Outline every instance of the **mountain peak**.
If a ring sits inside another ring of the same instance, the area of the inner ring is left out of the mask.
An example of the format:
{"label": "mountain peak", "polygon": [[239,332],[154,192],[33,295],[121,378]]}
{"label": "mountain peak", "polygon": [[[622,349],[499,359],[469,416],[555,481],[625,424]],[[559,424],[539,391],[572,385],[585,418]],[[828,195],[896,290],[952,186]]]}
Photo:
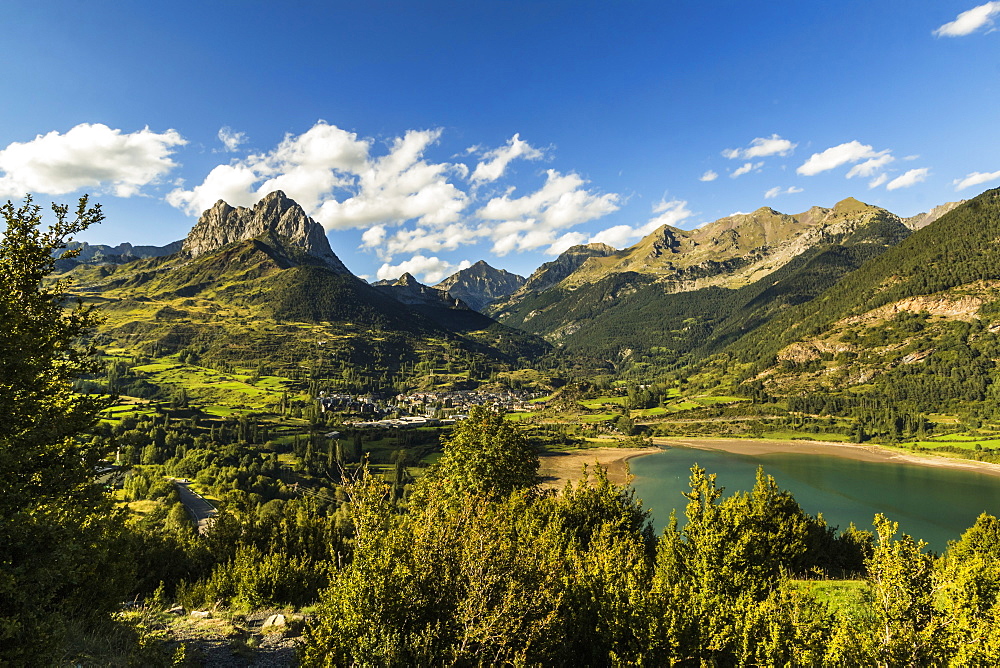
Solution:
{"label": "mountain peak", "polygon": [[496,269],[481,259],[471,266],[460,270],[442,281],[434,287],[447,293],[452,297],[460,300],[476,311],[481,311],[494,301],[508,297],[524,284],[525,278],[502,269]]}
{"label": "mountain peak", "polygon": [[193,258],[209,253],[229,244],[264,237],[277,237],[280,243],[285,243],[323,262],[329,269],[345,274],[350,273],[332,250],[323,227],[307,215],[300,205],[279,190],[266,194],[252,207],[233,207],[222,199],[203,213],[184,241],[183,250]]}
{"label": "mountain peak", "polygon": [[855,213],[872,208],[872,206],[862,202],[853,197],[849,197],[835,204],[833,208],[833,212],[839,214],[846,214]]}

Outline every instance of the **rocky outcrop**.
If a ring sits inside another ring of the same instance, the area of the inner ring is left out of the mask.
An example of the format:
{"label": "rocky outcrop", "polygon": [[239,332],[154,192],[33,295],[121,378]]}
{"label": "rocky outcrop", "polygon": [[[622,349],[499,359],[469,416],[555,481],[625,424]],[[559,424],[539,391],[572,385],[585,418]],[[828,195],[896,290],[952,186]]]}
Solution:
{"label": "rocky outcrop", "polygon": [[903,219],[904,224],[910,229],[915,231],[925,227],[954,209],[965,202],[967,200],[962,200],[955,202],[950,202],[936,206],[927,212],[918,214],[909,218]]}
{"label": "rocky outcrop", "polygon": [[542,264],[527,280],[518,293],[531,292],[541,292],[556,284],[578,269],[589,259],[593,257],[606,257],[619,252],[614,248],[604,243],[589,243],[591,244],[573,246],[562,253],[555,260]]}
{"label": "rocky outcrop", "polygon": [[471,308],[481,312],[486,306],[495,301],[510,296],[526,282],[525,278],[502,269],[497,269],[482,260],[470,267],[460,270],[433,287],[445,291],[453,297],[462,301]]}
{"label": "rocky outcrop", "polygon": [[893,246],[911,233],[898,217],[880,208],[849,198],[837,203],[832,209],[814,207],[799,215],[784,214],[765,206],[750,213],[734,214],[692,230],[684,230],[664,225],[645,237],[632,247],[616,252],[614,257],[587,259],[562,280],[561,287],[572,290],[586,284],[594,284],[612,275],[632,273],[654,277],[669,291],[689,291],[713,286],[735,288],[749,284],[778,269],[808,250],[820,244],[844,244],[873,243]]}
{"label": "rocky outcrop", "polygon": [[452,296],[446,291],[425,285],[416,280],[411,274],[405,273],[396,280],[387,279],[374,283],[373,286],[382,292],[391,296],[404,304],[412,306],[425,306],[467,310],[470,309],[463,301]]}
{"label": "rocky outcrop", "polygon": [[263,198],[251,208],[233,207],[221,200],[204,212],[183,243],[183,250],[193,258],[212,252],[231,243],[261,238],[278,241],[291,251],[297,251],[321,261],[328,268],[338,273],[346,274],[350,273],[330,247],[324,228],[308,216],[300,206],[281,191],[274,191]]}

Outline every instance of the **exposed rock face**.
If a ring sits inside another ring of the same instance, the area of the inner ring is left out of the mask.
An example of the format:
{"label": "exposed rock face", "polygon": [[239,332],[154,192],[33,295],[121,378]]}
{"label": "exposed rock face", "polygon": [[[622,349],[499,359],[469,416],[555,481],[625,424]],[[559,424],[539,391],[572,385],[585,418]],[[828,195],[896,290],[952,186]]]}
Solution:
{"label": "exposed rock face", "polygon": [[545,263],[535,270],[518,292],[541,292],[561,281],[572,273],[592,257],[606,257],[619,252],[614,248],[604,243],[592,243],[590,244],[573,246],[558,256],[556,260]]}
{"label": "exposed rock face", "polygon": [[455,273],[435,286],[436,289],[445,291],[453,297],[462,301],[474,310],[481,311],[489,304],[498,299],[506,298],[512,294],[526,282],[525,278],[502,269],[497,269],[482,260],[472,266]]}
{"label": "exposed rock face", "polygon": [[406,305],[442,307],[456,309],[469,310],[468,306],[459,299],[452,296],[446,291],[427,286],[419,282],[410,273],[404,273],[400,278],[394,281],[389,279],[374,283],[373,286]]}
{"label": "exposed rock face", "polygon": [[277,237],[280,241],[321,261],[334,272],[345,274],[350,273],[332,250],[323,227],[305,214],[304,210],[280,190],[267,195],[251,208],[233,207],[221,200],[204,212],[184,241],[183,250],[193,258],[216,250],[231,243],[263,237]]}
{"label": "exposed rock face", "polygon": [[967,200],[962,200],[955,202],[950,202],[934,207],[928,212],[918,214],[910,218],[903,219],[904,224],[910,229],[915,231],[927,226],[936,220],[965,202]]}
{"label": "exposed rock face", "polygon": [[[573,289],[585,284],[597,282],[613,274],[634,273],[654,277],[672,291],[687,291],[713,286],[736,288],[753,282],[774,271],[809,249],[824,243],[841,243],[854,235],[850,243],[864,242],[862,231],[867,228],[878,229],[867,242],[886,243],[887,225],[894,244],[910,233],[901,219],[883,209],[849,198],[837,203],[832,209],[814,207],[799,215],[782,214],[766,206],[746,214],[734,214],[690,231],[663,225],[633,246],[604,259],[590,259],[580,264],[562,279],[562,287]],[[526,288],[533,286],[530,278]]]}

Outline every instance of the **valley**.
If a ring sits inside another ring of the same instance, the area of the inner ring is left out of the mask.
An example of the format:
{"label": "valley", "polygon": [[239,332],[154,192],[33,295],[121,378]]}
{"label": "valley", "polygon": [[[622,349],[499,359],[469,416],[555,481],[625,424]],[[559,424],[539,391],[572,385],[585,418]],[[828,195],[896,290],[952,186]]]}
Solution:
{"label": "valley", "polygon": [[[719,474],[733,504],[774,484],[792,490],[805,513],[817,513],[828,546],[794,568],[859,582],[872,539],[867,516],[885,512],[942,552],[983,512],[999,513],[1000,417],[995,401],[1000,350],[1000,271],[994,241],[1000,233],[1000,193],[992,191],[912,221],[853,200],[793,217],[766,210],[718,221],[691,233],[664,227],[625,251],[595,245],[575,247],[525,280],[480,262],[431,287],[407,274],[371,285],[349,273],[302,207],[276,191],[249,210],[217,203],[173,252],[131,259],[98,252],[61,260],[55,278],[101,319],[86,341],[95,362],[73,384],[85,396],[114,396],[82,439],[102,456],[114,505],[127,514],[137,593],[168,597],[187,610],[225,609],[230,622],[271,605],[300,616],[336,576],[330,565],[360,550],[363,498],[377,490],[384,512],[431,512],[442,487],[464,480],[501,484],[532,459],[539,468],[542,499],[570,499],[592,487],[626,501],[661,533],[702,479],[699,464]],[[930,487],[938,492],[922,510],[901,511]],[[778,480],[762,484],[758,464]],[[949,501],[949,488],[973,491]],[[195,528],[191,490],[201,507]]]}

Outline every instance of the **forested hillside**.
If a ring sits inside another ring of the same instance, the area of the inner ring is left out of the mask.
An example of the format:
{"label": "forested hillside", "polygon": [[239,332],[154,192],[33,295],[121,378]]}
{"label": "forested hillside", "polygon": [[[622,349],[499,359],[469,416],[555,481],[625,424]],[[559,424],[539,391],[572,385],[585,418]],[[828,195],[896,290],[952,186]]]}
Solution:
{"label": "forested hillside", "polygon": [[1000,357],[1000,344],[996,332],[1000,281],[1000,192],[993,189],[966,203],[914,234],[897,247],[860,267],[815,299],[783,313],[757,331],[733,342],[725,353],[735,361],[751,366],[750,373],[774,395],[792,397],[790,405],[812,413],[853,414],[868,425],[868,433],[911,435],[922,429],[921,414],[948,411],[986,418],[995,417],[996,360]]}
{"label": "forested hillside", "polygon": [[689,353],[701,356],[717,351],[730,342],[754,330],[789,307],[808,301],[846,275],[907,237],[911,233],[896,216],[877,210],[864,224],[839,235],[830,234],[771,273],[737,289],[716,287],[688,290],[654,275],[637,272],[616,272],[594,282],[571,287],[558,285],[525,300],[504,314],[504,323],[541,335],[558,344],[568,355],[584,355],[607,359],[626,366],[631,362],[646,361],[662,366],[672,366],[690,359]]}
{"label": "forested hillside", "polygon": [[75,292],[90,303],[100,304],[107,318],[97,338],[99,345],[157,358],[179,354],[185,360],[226,370],[238,368],[291,377],[336,378],[349,369],[353,375],[364,378],[368,387],[401,387],[417,363],[431,356],[449,360],[454,371],[479,370],[480,378],[518,365],[545,353],[548,347],[543,341],[504,326],[469,310],[466,319],[453,322],[434,311],[424,314],[350,275],[335,272],[278,238],[267,237],[234,243],[191,260],[181,255],[139,261],[119,266],[79,267],[68,274],[78,283]]}

